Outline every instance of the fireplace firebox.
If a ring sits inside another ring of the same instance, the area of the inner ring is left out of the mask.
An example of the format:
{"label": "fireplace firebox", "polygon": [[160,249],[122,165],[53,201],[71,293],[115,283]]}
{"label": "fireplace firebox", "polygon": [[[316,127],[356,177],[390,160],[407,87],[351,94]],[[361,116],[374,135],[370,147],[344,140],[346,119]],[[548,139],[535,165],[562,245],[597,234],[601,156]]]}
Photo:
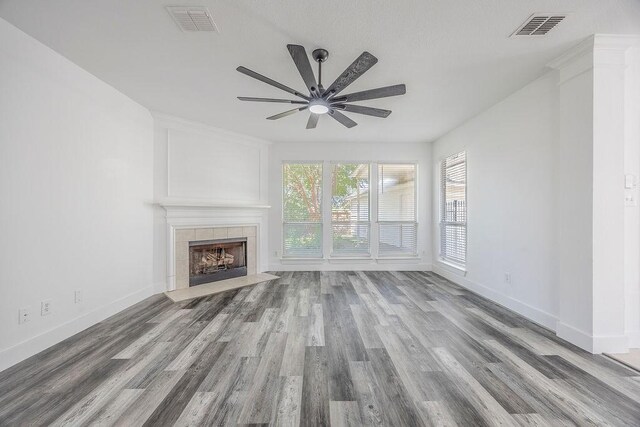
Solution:
{"label": "fireplace firebox", "polygon": [[200,241],[193,241],[189,242],[189,287],[211,282],[247,275],[247,238],[233,238],[231,239],[223,239]]}

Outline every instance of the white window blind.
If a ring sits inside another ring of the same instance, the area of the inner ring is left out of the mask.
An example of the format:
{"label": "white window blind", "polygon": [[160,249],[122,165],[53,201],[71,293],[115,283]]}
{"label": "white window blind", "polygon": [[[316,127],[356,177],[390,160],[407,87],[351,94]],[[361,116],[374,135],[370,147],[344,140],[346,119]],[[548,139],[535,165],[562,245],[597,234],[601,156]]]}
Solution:
{"label": "white window blind", "polygon": [[339,256],[361,256],[370,254],[370,227],[369,164],[344,163],[344,164],[332,164],[332,204],[331,209],[332,255]]}
{"label": "white window blind", "polygon": [[442,259],[461,265],[466,263],[467,212],[466,199],[466,153],[462,152],[443,159],[441,166],[441,194],[440,251],[440,255]]}
{"label": "white window blind", "polygon": [[295,258],[322,258],[322,163],[284,163],[283,171],[283,256]]}
{"label": "white window blind", "polygon": [[378,248],[379,256],[408,255],[414,255],[417,251],[416,193],[416,164],[378,164],[378,212],[379,237]]}

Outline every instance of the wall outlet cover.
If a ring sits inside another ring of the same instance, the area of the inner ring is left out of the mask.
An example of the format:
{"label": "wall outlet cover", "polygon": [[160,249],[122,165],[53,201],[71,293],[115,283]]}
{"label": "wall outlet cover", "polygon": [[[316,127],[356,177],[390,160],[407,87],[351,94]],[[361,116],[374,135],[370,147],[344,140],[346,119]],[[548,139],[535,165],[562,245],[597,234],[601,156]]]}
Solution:
{"label": "wall outlet cover", "polygon": [[30,307],[24,307],[19,309],[19,324],[22,324],[30,321]]}
{"label": "wall outlet cover", "polygon": [[79,304],[83,302],[83,294],[81,290],[76,290],[74,294],[74,298],[75,304]]}

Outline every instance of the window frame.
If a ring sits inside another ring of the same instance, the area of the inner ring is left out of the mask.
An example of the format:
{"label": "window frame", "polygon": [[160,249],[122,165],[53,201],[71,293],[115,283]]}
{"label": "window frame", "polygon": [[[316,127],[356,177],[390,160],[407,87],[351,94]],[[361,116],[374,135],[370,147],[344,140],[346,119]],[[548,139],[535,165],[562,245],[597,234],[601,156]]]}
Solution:
{"label": "window frame", "polygon": [[[461,270],[466,271],[468,248],[468,157],[466,149],[449,155],[443,156],[439,162],[439,177],[440,181],[439,186],[440,190],[439,199],[439,248],[438,255],[439,261],[452,266]],[[464,190],[464,213],[465,221],[446,221],[446,190],[445,173],[446,163],[449,158],[459,155],[464,153],[464,177],[465,181]],[[443,242],[446,238],[446,226],[463,227],[465,239],[464,248],[464,262],[446,256]]]}
{"label": "window frame", "polygon": [[[316,260],[324,258],[324,230],[325,194],[325,181],[324,176],[325,168],[324,161],[302,160],[288,160],[282,161],[281,170],[281,218],[282,228],[281,235],[282,239],[281,246],[281,259],[295,260],[297,259],[304,260]],[[321,179],[320,216],[319,222],[305,221],[285,221],[285,175],[284,171],[286,165],[295,165],[297,164],[320,165],[320,173]],[[285,244],[285,230],[287,224],[316,224],[320,225],[319,238],[320,255],[316,256],[309,256],[309,257],[290,255],[286,255]]]}
{"label": "window frame", "polygon": [[[333,187],[328,194],[331,200],[331,205],[329,211],[329,233],[331,244],[330,258],[371,258],[372,254],[372,199],[372,168],[376,163],[369,161],[329,161],[329,171],[331,179],[328,184],[332,187],[333,181],[333,167],[336,165],[349,165],[347,164],[367,165],[368,169],[368,182],[369,186],[368,205],[368,221],[333,221]],[[366,252],[350,254],[346,253],[342,254],[334,252],[333,228],[334,224],[355,225],[366,225],[368,229],[368,248]]]}
{"label": "window frame", "polygon": [[[377,251],[377,259],[408,258],[414,258],[418,256],[418,208],[419,208],[418,197],[419,168],[418,162],[384,161],[386,162],[375,162],[376,172],[376,181],[375,185],[376,201],[376,206],[375,213],[377,230],[376,237]],[[380,167],[386,165],[414,165],[414,215],[413,221],[379,221],[380,204],[379,189],[380,177],[379,175]],[[380,242],[380,225],[403,225],[406,224],[413,224],[415,228],[416,240],[415,249],[412,253],[400,252],[390,252],[381,255],[379,250]]]}

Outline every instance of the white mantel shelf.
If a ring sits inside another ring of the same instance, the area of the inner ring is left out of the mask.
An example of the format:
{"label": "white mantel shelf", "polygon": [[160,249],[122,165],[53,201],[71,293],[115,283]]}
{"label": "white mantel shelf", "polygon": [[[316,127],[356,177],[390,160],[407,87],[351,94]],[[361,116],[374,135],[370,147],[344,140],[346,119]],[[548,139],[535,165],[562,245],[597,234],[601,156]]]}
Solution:
{"label": "white mantel shelf", "polygon": [[162,199],[155,202],[159,206],[167,208],[177,207],[188,208],[207,208],[230,209],[268,209],[272,206],[264,204],[258,204],[224,201],[207,200],[197,199],[193,200],[179,199]]}

